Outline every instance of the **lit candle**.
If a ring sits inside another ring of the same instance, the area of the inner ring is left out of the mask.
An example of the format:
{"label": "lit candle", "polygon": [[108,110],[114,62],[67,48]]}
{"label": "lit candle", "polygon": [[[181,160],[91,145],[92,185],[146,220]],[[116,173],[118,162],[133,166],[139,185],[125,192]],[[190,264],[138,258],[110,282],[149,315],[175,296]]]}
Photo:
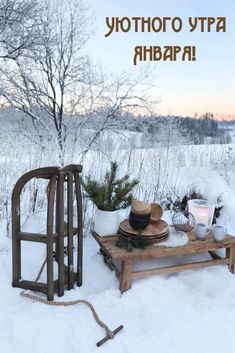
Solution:
{"label": "lit candle", "polygon": [[193,214],[196,224],[200,223],[205,224],[207,228],[211,228],[212,224],[215,207],[215,205],[206,200],[194,199],[196,200],[189,200],[188,203],[188,211]]}

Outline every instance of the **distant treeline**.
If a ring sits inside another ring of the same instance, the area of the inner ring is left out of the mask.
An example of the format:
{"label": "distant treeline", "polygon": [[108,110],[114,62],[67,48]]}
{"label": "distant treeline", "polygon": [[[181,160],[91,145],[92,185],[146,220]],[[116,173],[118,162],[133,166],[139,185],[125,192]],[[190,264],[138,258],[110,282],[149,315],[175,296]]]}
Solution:
{"label": "distant treeline", "polygon": [[[213,114],[207,113],[198,118],[175,116],[151,116],[135,115],[122,112],[117,116],[111,116],[106,120],[104,113],[100,111],[91,117],[80,114],[76,114],[71,122],[71,117],[64,116],[64,124],[68,123],[71,131],[78,131],[79,128],[90,129],[100,131],[110,130],[113,131],[120,131],[122,130],[134,132],[139,132],[143,134],[143,140],[151,145],[153,141],[158,142],[164,138],[164,134],[173,134],[178,137],[188,137],[183,140],[197,144],[223,144],[232,143],[233,133],[235,138],[235,121],[221,121],[214,119]],[[0,122],[3,130],[11,130],[16,131],[23,127],[28,131],[36,132],[30,121],[25,118],[24,114],[12,108],[0,106]],[[50,126],[48,121],[44,121]]]}
{"label": "distant treeline", "polygon": [[155,116],[157,117],[125,115],[124,113],[121,117],[116,118],[112,118],[113,122],[109,121],[118,129],[121,129],[146,133],[147,132],[150,134],[157,133],[159,125],[163,123],[168,124],[172,124],[177,128],[182,130],[182,135],[188,135],[195,144],[199,144],[210,143],[214,144],[218,143],[222,144],[231,143],[231,128],[234,122],[229,121],[225,121],[221,122],[214,119],[212,114],[206,113],[205,115],[199,118],[186,117],[174,116]]}

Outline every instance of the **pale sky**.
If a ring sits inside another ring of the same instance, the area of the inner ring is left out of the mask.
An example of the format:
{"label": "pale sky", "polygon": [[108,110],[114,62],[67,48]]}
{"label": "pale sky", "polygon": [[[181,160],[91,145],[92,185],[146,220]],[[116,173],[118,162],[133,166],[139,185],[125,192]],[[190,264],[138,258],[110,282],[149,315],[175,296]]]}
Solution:
{"label": "pale sky", "polygon": [[[103,65],[108,71],[115,72],[126,70],[134,73],[141,66],[147,65],[147,63],[140,63],[137,67],[133,67],[133,54],[135,45],[182,45],[197,45],[197,62],[166,62],[150,63],[154,69],[154,95],[160,98],[161,102],[158,106],[158,114],[166,114],[193,115],[209,111],[219,115],[226,114],[235,115],[235,0],[199,0],[195,1],[183,0],[166,0],[162,1],[156,0],[88,0],[90,6],[96,17],[95,28],[95,34],[89,44],[89,49],[95,61]],[[167,32],[153,33],[114,33],[105,39],[106,30],[105,17],[181,17],[184,21],[184,29],[179,33],[175,33],[171,29]],[[188,20],[189,16],[196,17],[227,17],[227,33],[220,32],[202,33],[198,31],[189,32]]]}

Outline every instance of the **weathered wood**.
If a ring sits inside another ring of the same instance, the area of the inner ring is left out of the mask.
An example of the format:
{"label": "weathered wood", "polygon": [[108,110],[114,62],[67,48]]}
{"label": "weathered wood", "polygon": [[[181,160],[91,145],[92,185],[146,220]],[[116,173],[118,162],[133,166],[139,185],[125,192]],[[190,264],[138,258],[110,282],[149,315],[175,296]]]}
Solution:
{"label": "weathered wood", "polygon": [[130,259],[126,259],[128,260],[122,261],[122,267],[120,279],[120,289],[121,293],[122,293],[130,289],[131,287],[131,280],[132,272],[131,274],[132,268],[132,262]]}
{"label": "weathered wood", "polygon": [[80,286],[82,285],[83,259],[83,216],[82,201],[81,188],[81,184],[79,176],[79,170],[75,171],[74,172],[75,188],[76,192],[77,210],[78,233],[78,239],[77,237],[78,243],[77,254],[77,285]]}
{"label": "weathered wood", "polygon": [[133,278],[145,277],[151,275],[165,275],[179,272],[188,270],[197,269],[223,264],[228,264],[228,260],[226,259],[218,259],[216,260],[211,260],[198,262],[194,263],[190,263],[173,266],[166,267],[160,268],[156,268],[147,270],[135,271],[131,274]]}
{"label": "weathered wood", "polygon": [[17,285],[15,286],[24,289],[29,289],[33,291],[43,292],[43,293],[47,294],[47,283],[31,281],[24,280],[20,280],[21,281],[17,282]]}
{"label": "weathered wood", "polygon": [[[48,288],[47,283],[39,282],[24,280],[19,280],[21,281],[17,282],[17,285],[13,287],[16,287],[24,289],[29,289],[33,291],[41,292],[47,295],[48,293]],[[58,280],[53,281],[54,291],[56,291],[58,287]]]}
{"label": "weathered wood", "polygon": [[73,266],[73,176],[71,172],[68,173],[67,196],[67,217],[68,223],[67,227],[68,237],[68,289],[73,289],[74,285]]}
{"label": "weathered wood", "polygon": [[13,275],[13,279],[12,284],[14,287],[17,286],[18,281],[21,279],[21,241],[15,236],[13,236],[12,239],[12,261]]}
{"label": "weathered wood", "polygon": [[[16,236],[17,239],[25,241],[33,242],[46,243],[47,234],[36,233],[24,232],[19,232]],[[54,244],[57,240],[59,234],[55,233],[53,235],[53,240]],[[64,237],[66,237],[68,236],[67,229],[68,226],[66,222],[64,225],[66,228],[66,230],[64,232]],[[78,229],[74,227],[72,232],[73,236],[77,235],[78,231]]]}
{"label": "weathered wood", "polygon": [[58,266],[58,296],[60,297],[64,295],[64,282],[65,284],[64,275],[64,175],[63,173],[59,173],[58,177],[57,186],[57,208],[58,220],[57,222],[58,228],[57,257],[56,255]]}
{"label": "weathered wood", "polygon": [[93,237],[96,239],[100,246],[105,248],[105,252],[112,258],[116,260],[133,259],[131,260],[138,259],[159,258],[171,256],[185,255],[187,254],[202,253],[216,250],[220,248],[229,248],[233,243],[235,246],[235,237],[226,236],[223,242],[219,243],[216,242],[210,237],[203,241],[199,240],[190,240],[188,244],[184,246],[178,247],[161,247],[153,245],[148,246],[144,250],[140,249],[134,249],[130,252],[123,248],[119,248],[116,246],[117,236],[106,236],[101,237],[94,232],[92,232]]}
{"label": "weathered wood", "polygon": [[54,212],[55,195],[56,189],[56,181],[57,177],[56,175],[51,178],[49,185],[48,203],[47,210],[47,262],[47,296],[48,300],[53,300],[54,298],[54,286],[53,279],[54,281],[53,266],[53,240]]}
{"label": "weathered wood", "polygon": [[[57,174],[59,169],[58,167],[47,167],[43,168],[36,169],[27,173],[20,177],[14,187],[12,194],[12,252],[13,274],[13,283],[12,281],[13,286],[17,286],[21,278],[21,242],[24,235],[21,231],[21,223],[20,200],[20,196],[23,188],[28,181],[35,177],[40,177],[46,174],[50,180],[52,176]],[[27,237],[27,233],[25,233],[26,240],[28,240]],[[39,239],[36,234],[37,241]]]}
{"label": "weathered wood", "polygon": [[[12,196],[12,242],[13,264],[13,286],[27,289],[40,291],[47,294],[48,300],[53,300],[55,291],[61,297],[64,293],[64,288],[72,289],[76,280],[80,286],[82,283],[82,226],[82,204],[80,180],[79,174],[83,168],[79,165],[71,165],[63,168],[54,167],[42,168],[34,170],[22,176],[15,185]],[[47,227],[46,234],[42,234],[29,232],[22,232],[20,218],[20,195],[23,188],[28,181],[33,178],[44,178],[49,180],[48,186]],[[32,281],[21,280],[21,241],[27,241],[43,243],[46,245],[47,261],[47,283],[43,284]],[[78,247],[79,251],[77,253],[78,273],[73,272],[73,238],[75,235],[78,239]],[[76,199],[78,219],[78,227],[73,227],[73,183],[75,183],[76,191]],[[58,280],[54,281],[53,264],[53,250],[54,243],[56,247],[55,258],[58,263]],[[68,212],[67,223],[65,222],[64,207],[64,185],[65,181],[67,185],[67,205]],[[64,239],[67,238],[68,250],[68,267],[64,263]],[[56,210],[55,215],[56,219],[54,222],[54,214],[55,194],[56,196]]]}
{"label": "weathered wood", "polygon": [[21,279],[21,242],[19,238],[17,236],[20,230],[21,225],[20,216],[20,198],[18,195],[18,189],[21,190],[21,184],[18,182],[14,188],[13,190],[12,197],[12,259],[13,279],[12,284],[13,286],[17,286],[17,282]]}
{"label": "weathered wood", "polygon": [[[134,249],[130,252],[123,248],[119,248],[116,246],[117,236],[100,236],[92,230],[92,235],[98,243],[105,261],[111,270],[113,270],[115,265],[113,261],[121,261],[122,265],[121,274],[119,270],[118,276],[120,283],[120,289],[122,293],[131,287],[131,279],[151,275],[164,275],[181,271],[196,269],[222,264],[228,264],[230,271],[234,273],[235,249],[235,238],[227,235],[222,243],[218,243],[214,241],[211,235],[208,236],[206,240],[202,241],[196,239],[194,232],[189,232],[189,242],[185,246],[170,248],[157,247],[153,245],[149,246],[144,249]],[[176,256],[190,254],[194,254],[197,253],[209,253],[213,260],[202,261],[198,262],[160,268],[148,269],[140,271],[132,271],[132,261],[155,258],[162,258],[168,256]],[[213,251],[220,248],[224,248],[226,251],[226,257],[222,258]]]}
{"label": "weathered wood", "polygon": [[[25,241],[34,242],[45,243],[46,245],[47,239],[47,234],[34,233],[26,232],[19,232],[16,236],[17,239]],[[57,240],[57,234],[53,234],[52,237],[54,244]]]}
{"label": "weathered wood", "polygon": [[234,270],[235,254],[235,248],[233,245],[231,248],[230,247],[228,251],[229,257],[229,261],[228,268],[229,266],[229,271],[234,274]]}

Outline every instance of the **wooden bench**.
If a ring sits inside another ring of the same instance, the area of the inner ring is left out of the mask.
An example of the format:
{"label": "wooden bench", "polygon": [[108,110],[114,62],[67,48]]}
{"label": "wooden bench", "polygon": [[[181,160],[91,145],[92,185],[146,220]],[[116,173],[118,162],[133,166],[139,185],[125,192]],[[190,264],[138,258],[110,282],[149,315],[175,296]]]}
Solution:
{"label": "wooden bench", "polygon": [[[100,246],[100,251],[104,258],[105,262],[112,271],[115,271],[117,277],[120,283],[120,290],[122,293],[131,288],[131,283],[132,279],[152,275],[164,275],[181,271],[201,268],[215,265],[224,264],[228,265],[229,271],[234,273],[235,249],[235,238],[227,234],[224,241],[218,243],[214,241],[210,233],[204,241],[197,240],[194,231],[188,233],[189,241],[187,245],[178,247],[161,247],[152,245],[147,247],[144,249],[133,249],[130,253],[125,249],[116,246],[117,236],[99,236],[96,232],[92,231],[93,236]],[[137,271],[133,271],[132,267],[133,261],[144,260],[154,258],[160,258],[190,254],[195,254],[198,253],[210,253],[211,259],[209,260],[178,265],[166,267],[148,269]],[[219,248],[226,249],[224,259],[214,252]],[[117,266],[119,262],[122,266]]]}

